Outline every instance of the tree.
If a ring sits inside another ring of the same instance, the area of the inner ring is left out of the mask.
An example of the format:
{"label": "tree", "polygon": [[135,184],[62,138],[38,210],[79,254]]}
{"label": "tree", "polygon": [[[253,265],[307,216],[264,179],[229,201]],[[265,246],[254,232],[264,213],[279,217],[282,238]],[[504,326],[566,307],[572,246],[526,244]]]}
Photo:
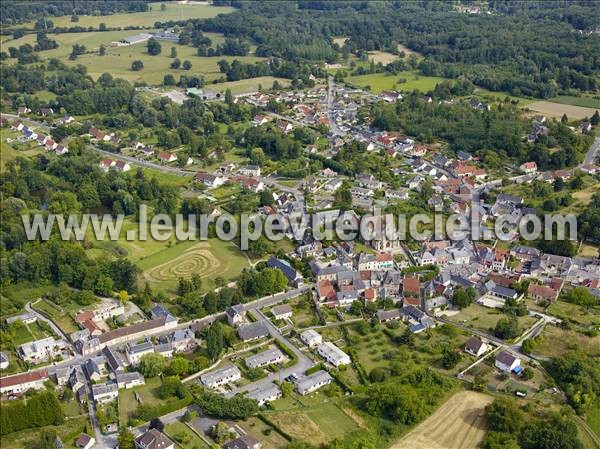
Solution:
{"label": "tree", "polygon": [[600,124],[600,115],[598,110],[596,110],[594,114],[592,116],[590,120],[590,123],[594,126],[598,126],[596,125]]}
{"label": "tree", "polygon": [[189,60],[185,60],[183,63],[182,68],[187,71],[188,69],[189,71],[192,67],[192,63]]}
{"label": "tree", "polygon": [[226,104],[231,106],[233,103],[233,96],[231,90],[231,89],[227,88],[225,94],[225,98],[224,100]]}
{"label": "tree", "polygon": [[172,86],[176,85],[176,82],[174,76],[171,74],[165,74],[163,80],[163,84],[166,86]]}
{"label": "tree", "polygon": [[176,58],[177,56],[177,52],[176,47],[171,47],[171,51],[170,56],[172,58]]}
{"label": "tree", "polygon": [[155,429],[161,432],[164,430],[164,424],[161,420],[160,418],[156,417],[151,420],[149,426],[150,429]]}
{"label": "tree", "polygon": [[106,48],[104,44],[101,44],[99,48],[99,56],[104,56],[106,53]]}
{"label": "tree", "polygon": [[518,434],[524,422],[523,417],[514,400],[506,398],[497,398],[492,403],[485,407],[485,416],[491,431],[503,432],[511,434]]}
{"label": "tree", "polygon": [[451,301],[454,306],[460,309],[466,308],[474,302],[476,295],[475,290],[471,287],[465,289],[464,287],[460,287],[455,289],[452,296]]}
{"label": "tree", "polygon": [[515,316],[505,318],[501,318],[497,323],[494,330],[494,335],[498,337],[498,338],[507,339],[515,338],[518,334],[518,322]]}
{"label": "tree", "polygon": [[135,438],[133,434],[127,426],[122,426],[118,438],[118,445],[119,449],[135,449]]}
{"label": "tree", "polygon": [[213,361],[217,359],[224,347],[223,335],[222,326],[218,321],[211,324],[206,336],[207,350],[209,356]]}
{"label": "tree", "polygon": [[173,358],[169,365],[168,370],[170,374],[180,376],[187,373],[189,370],[189,361],[183,357],[178,356]]}
{"label": "tree", "polygon": [[461,359],[461,354],[457,351],[445,349],[441,361],[444,368],[448,370],[453,368],[459,363]]}
{"label": "tree", "polygon": [[158,376],[160,374],[164,371],[167,365],[165,358],[161,354],[155,353],[150,353],[142,356],[140,360],[139,370],[144,376],[149,378]]}
{"label": "tree", "polygon": [[149,55],[155,56],[161,53],[162,49],[162,47],[160,43],[157,39],[153,38],[150,38],[147,43],[147,50]]}
{"label": "tree", "polygon": [[294,386],[292,382],[287,381],[283,381],[280,385],[283,397],[288,397],[293,391]]}
{"label": "tree", "polygon": [[144,67],[144,65],[142,61],[140,60],[136,60],[132,62],[131,66],[131,70],[134,71],[139,71],[143,69]]}
{"label": "tree", "polygon": [[180,59],[176,58],[171,62],[170,67],[173,69],[179,69],[181,65],[181,63]]}

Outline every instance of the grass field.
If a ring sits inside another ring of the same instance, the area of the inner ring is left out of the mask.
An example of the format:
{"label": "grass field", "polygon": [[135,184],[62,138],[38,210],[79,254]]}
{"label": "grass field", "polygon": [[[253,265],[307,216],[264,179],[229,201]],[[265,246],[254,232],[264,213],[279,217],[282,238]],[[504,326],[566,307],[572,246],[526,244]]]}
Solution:
{"label": "grass field", "polygon": [[559,96],[551,99],[552,103],[558,103],[563,104],[583,107],[596,109],[600,109],[600,99],[586,96],[579,97],[575,96]]}
{"label": "grass field", "polygon": [[318,445],[323,444],[337,437],[341,437],[357,428],[356,423],[349,417],[333,402],[325,402],[319,401],[312,404],[301,410],[289,410],[273,413],[269,413],[268,417],[282,428],[282,429],[293,437],[304,440],[314,445]]}
{"label": "grass field", "polygon": [[[455,322],[484,331],[489,332],[493,331],[499,319],[506,317],[500,309],[494,309],[482,306],[478,304],[473,304],[462,310],[457,314],[450,316],[449,319]],[[520,333],[535,323],[536,319],[530,316],[517,317]]]}
{"label": "grass field", "polygon": [[493,401],[491,397],[480,393],[472,392],[460,392],[453,396],[428,418],[391,447],[391,449],[476,449],[482,441],[486,431],[483,412],[485,406]]}
{"label": "grass field", "polygon": [[284,448],[288,445],[288,441],[270,426],[265,423],[256,417],[250,417],[240,424],[251,435],[258,439],[261,443],[263,449],[280,449]]}
{"label": "grass field", "polygon": [[279,78],[268,76],[261,77],[215,84],[209,84],[205,87],[207,90],[223,92],[230,88],[233,94],[237,94],[250,93],[258,91],[260,86],[263,89],[270,89],[272,86],[274,81],[278,81],[280,85],[285,87],[290,85],[290,80],[283,78]]}
{"label": "grass field", "polygon": [[562,117],[565,113],[569,119],[582,119],[586,117],[591,117],[594,113],[596,109],[588,107],[577,106],[568,104],[561,104],[549,101],[538,101],[527,104],[527,106],[530,110],[538,112],[550,117]]}
{"label": "grass field", "polygon": [[[161,3],[157,2],[150,4],[150,11],[137,13],[124,13],[114,14],[107,16],[80,16],[78,23],[71,22],[71,16],[64,16],[48,18],[58,27],[70,27],[74,26],[91,27],[97,28],[100,23],[105,23],[107,27],[125,27],[130,26],[149,27],[153,27],[156,21],[163,21],[180,20],[198,18],[211,18],[221,14],[227,14],[236,10],[230,7],[217,7],[210,5],[191,5],[177,4],[174,2],[167,2],[165,11],[161,11]],[[24,27],[33,28],[34,22],[23,24]]]}
{"label": "grass field", "polygon": [[200,438],[190,427],[180,421],[176,421],[165,426],[164,433],[172,439],[186,448],[193,449],[206,449],[208,446],[205,441]]}
{"label": "grass field", "polygon": [[208,289],[214,287],[214,278],[219,277],[229,280],[237,276],[248,264],[247,260],[234,244],[216,239],[201,242],[183,242],[177,245],[173,245],[139,261],[138,264],[144,271],[143,277],[154,287],[171,289],[175,287],[180,276],[188,277],[195,273],[200,275],[206,281],[202,288]]}
{"label": "grass field", "polygon": [[596,245],[591,244],[587,243],[582,243],[580,248],[578,252],[578,255],[582,257],[598,257],[600,253],[600,248]]}
{"label": "grass field", "polygon": [[566,330],[553,326],[545,326],[540,342],[535,347],[534,354],[546,357],[559,357],[570,351],[575,351],[579,350],[592,357],[600,357],[600,336],[590,338],[578,332],[570,330]]}
{"label": "grass field", "polygon": [[33,305],[33,308],[42,312],[48,316],[67,334],[80,330],[72,317],[78,311],[83,307],[81,305],[74,303],[61,307],[46,299],[43,299]]}
{"label": "grass field", "polygon": [[[109,71],[113,76],[125,79],[131,82],[140,81],[145,81],[150,84],[158,84],[162,83],[164,75],[170,73],[178,79],[180,75],[202,74],[208,82],[221,77],[218,67],[217,62],[223,59],[230,61],[237,59],[242,62],[251,63],[265,59],[252,56],[229,56],[201,57],[197,56],[195,48],[165,41],[161,42],[162,52],[158,55],[152,56],[147,53],[145,42],[129,46],[114,46],[110,44],[137,33],[136,31],[122,31],[69,33],[52,35],[52,39],[56,40],[60,46],[56,49],[40,52],[40,57],[44,59],[57,58],[69,65],[83,64],[93,78],[98,78],[102,73]],[[171,47],[175,47],[177,51],[177,56],[182,62],[187,59],[192,63],[192,68],[188,71],[180,69],[176,70],[170,68],[171,61],[170,52]],[[17,40],[6,42],[7,47],[17,47],[26,43],[35,44],[35,35],[29,34]],[[75,61],[71,61],[68,57],[75,43],[84,45],[89,53],[79,56]],[[145,66],[142,70],[135,72],[131,70],[131,63],[135,60],[141,60]],[[207,33],[215,45],[223,41],[223,36],[215,33]],[[97,52],[101,45],[106,45],[106,56],[99,56]],[[264,86],[270,88],[274,79],[263,81]],[[241,81],[241,91],[247,88]],[[245,80],[247,85],[249,80]]]}
{"label": "grass field", "polygon": [[550,305],[548,309],[548,312],[560,318],[568,318],[568,319],[584,326],[600,326],[600,307],[585,307],[565,302],[559,300]]}
{"label": "grass field", "polygon": [[[397,75],[382,73],[348,77],[347,81],[351,84],[361,87],[369,87],[372,92],[377,93],[388,90],[411,91],[415,89],[424,93],[434,89],[437,84],[442,82],[446,79],[439,77],[432,77],[420,75],[415,71],[403,72]],[[402,83],[399,82],[400,79],[406,79],[406,82]]]}

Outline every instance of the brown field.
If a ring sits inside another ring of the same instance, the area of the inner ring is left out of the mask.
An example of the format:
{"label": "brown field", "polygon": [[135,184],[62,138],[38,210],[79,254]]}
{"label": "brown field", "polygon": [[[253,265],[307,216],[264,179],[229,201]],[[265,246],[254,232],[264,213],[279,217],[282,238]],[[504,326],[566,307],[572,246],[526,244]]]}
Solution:
{"label": "brown field", "polygon": [[586,243],[583,243],[580,248],[578,254],[579,256],[586,257],[597,257],[600,253],[600,249],[598,246]]}
{"label": "brown field", "polygon": [[474,449],[478,448],[486,432],[483,414],[484,407],[493,401],[491,397],[480,393],[467,391],[455,394],[432,415],[392,446],[392,449]]}
{"label": "brown field", "polygon": [[283,412],[268,416],[272,420],[294,438],[303,439],[316,446],[326,443],[329,439],[325,433],[318,427],[314,421],[309,418],[306,414],[299,412]]}
{"label": "brown field", "polygon": [[333,38],[333,42],[337,44],[341,47],[343,46],[345,42],[348,37],[344,36],[340,37]]}
{"label": "brown field", "polygon": [[529,109],[546,115],[552,117],[561,117],[565,113],[569,119],[582,119],[586,117],[590,117],[595,113],[595,109],[585,107],[562,104],[545,101],[538,101],[526,105]]}
{"label": "brown field", "polygon": [[372,51],[368,53],[369,55],[369,60],[386,65],[398,59],[399,56],[388,52],[376,51]]}

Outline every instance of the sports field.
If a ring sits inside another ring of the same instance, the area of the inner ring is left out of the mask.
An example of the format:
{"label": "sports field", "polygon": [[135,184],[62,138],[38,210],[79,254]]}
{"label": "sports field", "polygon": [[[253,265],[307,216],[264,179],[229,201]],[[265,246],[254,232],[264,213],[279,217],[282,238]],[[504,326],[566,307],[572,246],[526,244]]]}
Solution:
{"label": "sports field", "polygon": [[485,435],[486,429],[484,419],[484,407],[493,401],[491,397],[483,394],[469,391],[455,394],[432,415],[390,448],[393,449],[474,449],[478,448]]}
{"label": "sports field", "polygon": [[[167,2],[165,11],[161,11],[161,3],[158,2],[150,4],[150,11],[137,13],[121,13],[108,16],[79,16],[79,22],[71,22],[71,16],[52,17],[47,19],[52,21],[56,27],[70,27],[77,26],[97,28],[100,23],[105,23],[107,27],[125,27],[130,26],[149,27],[153,27],[155,22],[160,21],[164,22],[174,20],[181,20],[197,18],[211,18],[221,14],[227,14],[235,11],[235,8],[229,7],[220,7],[209,5],[192,5],[178,4],[174,2]],[[23,25],[24,27],[33,29],[34,23],[30,22]]]}

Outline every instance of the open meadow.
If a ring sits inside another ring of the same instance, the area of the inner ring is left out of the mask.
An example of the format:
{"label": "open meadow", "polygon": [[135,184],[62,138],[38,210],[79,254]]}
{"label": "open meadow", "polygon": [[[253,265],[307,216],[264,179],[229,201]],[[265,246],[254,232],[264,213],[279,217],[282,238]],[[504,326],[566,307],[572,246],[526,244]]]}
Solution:
{"label": "open meadow", "polygon": [[365,88],[369,87],[372,92],[377,93],[388,90],[407,91],[417,90],[424,93],[434,89],[436,85],[444,81],[446,78],[420,75],[417,71],[412,71],[408,72],[403,72],[397,75],[385,73],[380,73],[348,77],[347,80],[350,84]]}
{"label": "open meadow", "polygon": [[391,447],[391,449],[474,449],[478,448],[485,435],[486,429],[484,419],[484,407],[493,401],[491,397],[480,393],[465,391],[454,395],[428,418]]}
{"label": "open meadow", "polygon": [[[221,14],[227,14],[235,11],[235,8],[196,4],[197,5],[183,4],[179,4],[176,2],[165,2],[166,8],[163,12],[160,2],[150,3],[150,10],[146,12],[130,13],[119,13],[106,16],[99,16],[85,15],[79,16],[78,22],[71,22],[71,16],[49,17],[56,27],[71,27],[76,26],[97,28],[100,23],[105,23],[107,27],[111,28],[132,26],[141,27],[153,27],[156,22],[165,22],[175,20],[181,20],[199,18],[211,18]],[[23,24],[23,27],[33,29],[34,22]]]}

